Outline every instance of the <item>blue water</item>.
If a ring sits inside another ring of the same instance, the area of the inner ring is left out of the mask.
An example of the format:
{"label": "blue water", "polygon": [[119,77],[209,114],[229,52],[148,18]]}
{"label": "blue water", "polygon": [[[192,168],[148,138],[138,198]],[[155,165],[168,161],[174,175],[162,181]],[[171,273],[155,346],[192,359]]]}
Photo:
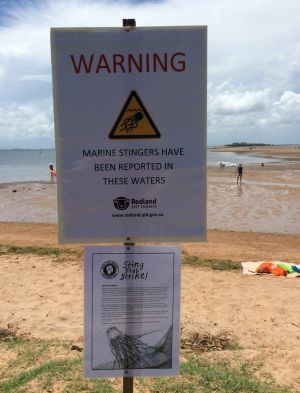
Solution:
{"label": "blue water", "polygon": [[[56,169],[55,151],[54,149],[46,150],[17,150],[0,150],[0,183],[7,183],[33,181],[50,181],[49,168],[49,163],[53,163]],[[238,154],[230,152],[213,152],[207,151],[207,162],[208,166],[215,166],[222,162],[226,165],[229,165],[241,163],[244,165],[249,164],[273,162],[280,161],[272,158],[267,159],[243,154]]]}
{"label": "blue water", "polygon": [[266,158],[258,157],[251,155],[234,153],[232,152],[215,152],[207,151],[207,166],[214,166],[224,162],[225,166],[236,165],[240,163],[244,165],[249,164],[259,164],[263,162],[265,163],[276,162],[282,162],[282,159]]}
{"label": "blue water", "polygon": [[15,150],[0,150],[0,183],[22,182],[31,181],[50,181],[49,168],[49,163],[53,163],[55,167],[55,149],[47,150],[46,149],[40,150],[21,150],[17,149]]}

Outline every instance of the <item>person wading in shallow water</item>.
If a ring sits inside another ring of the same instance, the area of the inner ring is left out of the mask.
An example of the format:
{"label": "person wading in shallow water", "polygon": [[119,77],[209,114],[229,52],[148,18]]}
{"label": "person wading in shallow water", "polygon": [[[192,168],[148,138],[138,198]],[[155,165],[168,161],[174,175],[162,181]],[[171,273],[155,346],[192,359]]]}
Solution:
{"label": "person wading in shallow water", "polygon": [[50,173],[51,177],[57,176],[56,175],[56,170],[55,172],[54,167],[52,163],[50,163],[49,166]]}
{"label": "person wading in shallow water", "polygon": [[242,181],[243,172],[243,168],[242,164],[239,164],[236,171],[237,181],[237,185],[239,181],[241,186]]}

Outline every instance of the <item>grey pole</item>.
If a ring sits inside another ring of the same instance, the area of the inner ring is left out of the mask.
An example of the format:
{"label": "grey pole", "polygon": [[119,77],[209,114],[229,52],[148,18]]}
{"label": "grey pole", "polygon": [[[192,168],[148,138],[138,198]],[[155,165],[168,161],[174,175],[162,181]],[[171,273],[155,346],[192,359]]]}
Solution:
{"label": "grey pole", "polygon": [[[123,377],[123,393],[133,393],[133,377]],[[129,31],[133,28],[136,27],[136,23],[135,19],[123,19],[123,27],[127,30],[125,31]],[[127,247],[127,250],[130,250],[130,246],[134,246],[134,243],[130,242],[131,238],[127,237],[124,243],[124,246]]]}
{"label": "grey pole", "polygon": [[[133,393],[133,377],[123,377],[123,393]],[[127,237],[124,243],[124,247],[129,251],[131,247],[134,247],[135,243],[130,241],[131,240],[130,237]]]}

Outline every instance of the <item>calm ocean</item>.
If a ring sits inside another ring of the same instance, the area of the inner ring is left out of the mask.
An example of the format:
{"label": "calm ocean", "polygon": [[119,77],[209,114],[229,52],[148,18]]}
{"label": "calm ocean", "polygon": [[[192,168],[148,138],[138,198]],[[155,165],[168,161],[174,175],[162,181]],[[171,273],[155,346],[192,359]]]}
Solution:
{"label": "calm ocean", "polygon": [[[55,151],[54,149],[44,150],[31,150],[14,149],[10,150],[0,150],[0,183],[26,182],[29,181],[50,181],[49,170],[49,163],[53,163],[56,169]],[[230,152],[207,152],[207,164],[210,166],[214,166],[222,162],[227,165],[231,165],[240,163],[247,164],[253,164],[262,162],[279,161],[275,159],[263,159],[259,157],[249,156],[245,154],[241,155]]]}
{"label": "calm ocean", "polygon": [[30,150],[14,149],[12,150],[0,150],[0,183],[24,182],[29,181],[50,181],[49,170],[49,163],[53,163],[55,167],[55,149],[39,150]]}

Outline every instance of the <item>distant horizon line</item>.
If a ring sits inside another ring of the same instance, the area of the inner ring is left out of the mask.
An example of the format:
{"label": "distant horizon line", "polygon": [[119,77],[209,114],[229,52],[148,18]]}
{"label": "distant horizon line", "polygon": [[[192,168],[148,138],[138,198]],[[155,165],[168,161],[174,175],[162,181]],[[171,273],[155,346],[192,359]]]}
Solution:
{"label": "distant horizon line", "polygon": [[[0,151],[21,151],[30,150],[39,151],[44,150],[42,151],[49,150],[56,150],[56,148],[55,147],[47,148],[1,148],[0,146]],[[271,147],[282,146],[298,146],[300,145],[300,141],[299,143],[290,143],[270,144],[265,144],[263,145]],[[219,144],[217,145],[208,145],[207,147],[208,149],[213,148],[228,147],[227,144]],[[257,144],[253,143],[253,147],[254,146]],[[252,144],[252,142],[247,142],[250,144]],[[234,146],[229,146],[232,147],[236,147]],[[240,146],[235,146],[238,147]]]}
{"label": "distant horizon line", "polygon": [[55,150],[55,147],[51,148],[1,148],[0,146],[0,151],[10,151],[14,150],[12,151],[27,150]]}

